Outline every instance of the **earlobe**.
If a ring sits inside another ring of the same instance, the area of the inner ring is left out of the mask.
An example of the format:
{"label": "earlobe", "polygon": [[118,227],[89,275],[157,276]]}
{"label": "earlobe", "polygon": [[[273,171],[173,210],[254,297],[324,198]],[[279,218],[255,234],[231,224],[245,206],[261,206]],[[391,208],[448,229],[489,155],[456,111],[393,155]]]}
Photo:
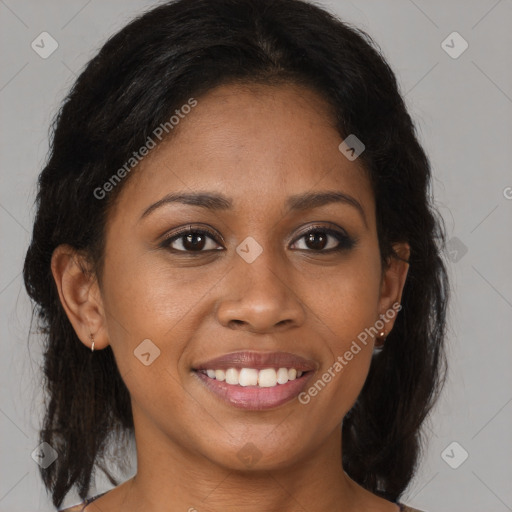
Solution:
{"label": "earlobe", "polygon": [[62,306],[77,335],[85,346],[91,349],[91,333],[94,337],[94,350],[105,348],[108,344],[104,319],[103,305],[95,277],[88,269],[89,265],[85,257],[67,244],[62,244],[55,249],[52,255],[51,268]]}

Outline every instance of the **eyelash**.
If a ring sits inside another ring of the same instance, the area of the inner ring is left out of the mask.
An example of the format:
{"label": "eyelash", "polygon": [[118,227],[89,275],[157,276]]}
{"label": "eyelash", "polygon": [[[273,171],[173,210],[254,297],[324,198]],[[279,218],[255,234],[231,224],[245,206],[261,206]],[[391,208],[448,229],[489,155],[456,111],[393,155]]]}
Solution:
{"label": "eyelash", "polygon": [[[303,238],[307,235],[314,233],[320,233],[332,236],[338,240],[338,247],[325,250],[298,249],[304,251],[319,254],[328,254],[336,252],[340,252],[352,249],[356,245],[356,240],[348,236],[340,231],[331,229],[324,226],[312,226],[292,242],[295,243]],[[220,249],[194,251],[177,249],[170,248],[170,245],[175,241],[189,234],[198,234],[207,236],[213,240],[218,244],[216,239],[217,235],[213,232],[204,228],[194,228],[190,226],[174,232],[163,240],[158,247],[167,249],[175,253],[198,254],[214,251]]]}

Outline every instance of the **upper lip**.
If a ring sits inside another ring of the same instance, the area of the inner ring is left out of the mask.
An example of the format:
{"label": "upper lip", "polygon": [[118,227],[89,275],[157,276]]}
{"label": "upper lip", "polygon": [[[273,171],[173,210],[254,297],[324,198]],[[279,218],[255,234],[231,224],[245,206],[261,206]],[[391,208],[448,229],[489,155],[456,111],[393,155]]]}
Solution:
{"label": "upper lip", "polygon": [[224,369],[235,368],[239,369],[244,368],[262,369],[267,368],[293,368],[304,372],[317,369],[318,365],[315,361],[304,358],[295,354],[284,352],[268,352],[240,351],[223,355],[193,366],[193,370]]}

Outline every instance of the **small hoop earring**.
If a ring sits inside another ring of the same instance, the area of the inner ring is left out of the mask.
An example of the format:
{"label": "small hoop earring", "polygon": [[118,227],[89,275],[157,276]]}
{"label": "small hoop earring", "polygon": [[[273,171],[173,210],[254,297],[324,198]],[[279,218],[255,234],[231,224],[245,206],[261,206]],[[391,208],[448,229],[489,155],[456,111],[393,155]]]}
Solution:
{"label": "small hoop earring", "polygon": [[91,352],[94,352],[94,346],[95,344],[94,339],[92,334],[90,334],[91,342],[92,340],[91,348]]}

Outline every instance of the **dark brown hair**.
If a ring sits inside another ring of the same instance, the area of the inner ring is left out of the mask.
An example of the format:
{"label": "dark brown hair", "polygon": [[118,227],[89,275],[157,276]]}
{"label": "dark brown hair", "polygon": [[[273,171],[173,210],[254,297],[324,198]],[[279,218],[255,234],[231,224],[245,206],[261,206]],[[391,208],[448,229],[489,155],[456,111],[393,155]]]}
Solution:
{"label": "dark brown hair", "polygon": [[382,350],[374,354],[364,389],[343,422],[343,466],[348,475],[370,491],[391,500],[397,500],[413,476],[422,447],[420,427],[433,405],[444,382],[446,362],[443,348],[448,291],[447,275],[441,256],[445,240],[443,221],[434,207],[430,187],[431,173],[429,161],[417,138],[394,74],[368,34],[339,20],[318,6],[299,0],[182,0],[162,4],[134,20],[108,40],[79,76],[54,121],[49,158],[39,177],[36,219],[24,266],[24,280],[44,335],[44,377],[47,405],[39,439],[52,445],[60,454],[55,462],[40,472],[57,508],[75,484],[82,499],[87,496],[95,467],[101,467],[109,437],[134,429],[129,393],[119,373],[110,347],[93,353],[79,340],[62,307],[49,265],[55,247],[67,243],[88,256],[101,283],[105,221],[118,195],[136,167],[101,201],[94,194],[176,109],[218,85],[229,83],[294,83],[310,86],[330,104],[341,138],[354,133],[367,147],[359,158],[369,174],[375,196],[377,227],[382,263],[395,255],[391,243],[406,240],[411,246],[409,274],[402,294],[402,308]]}

